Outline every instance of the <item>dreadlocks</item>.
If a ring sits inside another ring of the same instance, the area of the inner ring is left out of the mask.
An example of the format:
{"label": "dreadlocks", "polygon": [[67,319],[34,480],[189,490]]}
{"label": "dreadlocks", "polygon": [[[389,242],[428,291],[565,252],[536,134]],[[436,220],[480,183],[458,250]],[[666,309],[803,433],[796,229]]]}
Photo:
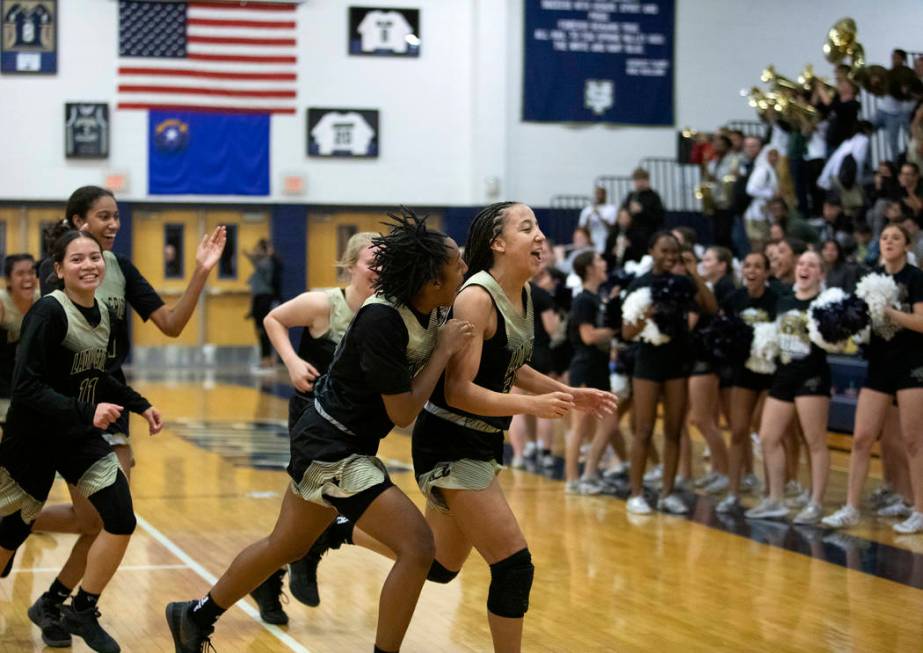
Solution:
{"label": "dreadlocks", "polygon": [[467,278],[483,270],[488,270],[493,264],[493,254],[491,250],[491,245],[496,237],[502,232],[504,211],[517,202],[505,201],[491,204],[480,211],[470,225],[464,252],[464,259],[468,267]]}
{"label": "dreadlocks", "polygon": [[374,284],[375,290],[386,298],[398,305],[408,305],[426,283],[440,280],[442,267],[448,262],[449,253],[444,233],[426,228],[426,216],[420,218],[410,209],[402,206],[400,214],[388,213],[392,221],[383,223],[391,229],[387,235],[373,237],[372,242],[374,249],[374,260],[371,268],[379,274]]}

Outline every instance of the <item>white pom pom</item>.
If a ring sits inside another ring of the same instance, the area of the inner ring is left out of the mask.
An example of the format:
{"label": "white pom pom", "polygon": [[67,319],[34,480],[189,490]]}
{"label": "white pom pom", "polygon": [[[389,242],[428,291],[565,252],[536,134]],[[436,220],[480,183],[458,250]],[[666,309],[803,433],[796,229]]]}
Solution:
{"label": "white pom pom", "polygon": [[892,277],[884,274],[874,273],[866,276],[858,283],[855,292],[856,296],[862,299],[868,304],[872,330],[878,335],[886,340],[893,338],[899,327],[889,320],[885,314],[886,307],[899,308],[898,298],[899,294],[897,286]]}
{"label": "white pom pom", "polygon": [[[651,290],[648,286],[636,290],[629,294],[625,299],[622,306],[622,312],[623,322],[628,325],[636,325],[645,320],[645,315],[652,304]],[[669,335],[662,334],[653,319],[647,319],[643,329],[635,338],[656,346],[667,344],[670,340]]]}
{"label": "white pom pom", "polygon": [[831,343],[825,340],[819,330],[813,312],[815,308],[824,308],[830,305],[842,302],[849,296],[841,288],[830,288],[821,293],[809,306],[808,311],[808,331],[810,340],[817,345],[826,351],[832,353],[842,353],[848,343],[848,340],[836,343]]}
{"label": "white pom pom", "polygon": [[778,329],[775,322],[761,322],[754,325],[754,331],[750,357],[745,364],[747,368],[756,373],[763,374],[773,374],[776,370],[775,360],[779,352]]}

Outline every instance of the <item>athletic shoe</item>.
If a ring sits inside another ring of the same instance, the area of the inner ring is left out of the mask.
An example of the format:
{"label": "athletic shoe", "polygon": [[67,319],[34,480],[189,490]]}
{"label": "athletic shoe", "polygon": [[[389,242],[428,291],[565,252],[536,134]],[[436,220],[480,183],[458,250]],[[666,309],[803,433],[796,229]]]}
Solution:
{"label": "athletic shoe", "polygon": [[595,477],[583,478],[578,481],[577,492],[579,494],[588,496],[601,494],[604,491],[605,487],[600,479]]}
{"label": "athletic shoe", "polygon": [[624,478],[626,477],[629,471],[629,464],[622,462],[603,471],[602,476],[604,480],[610,480]]}
{"label": "athletic shoe", "polygon": [[200,628],[191,618],[191,612],[197,601],[193,600],[184,602],[171,602],[166,607],[166,617],[175,647],[175,653],[204,653],[210,648],[214,650],[211,644],[210,637],[214,631],[214,627]]}
{"label": "athletic shoe", "polygon": [[66,631],[61,623],[61,605],[53,601],[48,593],[43,593],[27,611],[28,616],[33,623],[40,628],[43,642],[48,646],[54,648],[70,647],[72,643],[71,635]]}
{"label": "athletic shoe", "polygon": [[98,653],[120,653],[121,649],[118,643],[103,629],[98,620],[100,612],[95,606],[81,611],[77,610],[70,604],[61,606],[61,623],[66,631],[83,639],[90,648]]}
{"label": "athletic shoe", "polygon": [[283,579],[285,572],[284,568],[275,572],[254,590],[250,594],[257,604],[259,609],[261,619],[267,623],[277,625],[284,625],[288,623],[289,619],[283,608],[281,603]]}
{"label": "athletic shoe", "polygon": [[525,461],[525,456],[513,456],[511,463],[511,468],[513,469],[522,470],[526,468]]}
{"label": "athletic shoe", "polygon": [[733,513],[741,509],[740,499],[735,494],[728,494],[716,505],[716,512],[723,514]]}
{"label": "athletic shoe", "polygon": [[729,480],[727,476],[721,474],[717,474],[714,480],[702,489],[707,494],[711,494],[715,495],[723,493],[729,488]]}
{"label": "athletic shoe", "polygon": [[570,481],[566,481],[564,490],[566,494],[579,494],[579,480],[574,480]]}
{"label": "athletic shoe", "polygon": [[523,454],[523,458],[529,459],[535,457],[539,451],[539,449],[536,442],[530,440],[525,443]]}
{"label": "athletic shoe", "polygon": [[676,494],[671,494],[658,500],[657,509],[670,514],[679,515],[688,513],[689,509],[679,496]]}
{"label": "athletic shoe", "polygon": [[751,473],[745,476],[742,480],[741,487],[742,491],[748,494],[758,494],[762,488],[762,484],[759,478],[755,474]]}
{"label": "athletic shoe", "polygon": [[704,488],[713,482],[719,475],[716,471],[711,471],[699,477],[694,481],[693,485],[696,489],[700,489]]}
{"label": "athletic shoe", "polygon": [[784,491],[784,497],[797,497],[805,492],[804,488],[799,481],[795,480],[791,480],[786,483]]}
{"label": "athletic shoe", "polygon": [[822,519],[823,513],[821,505],[814,502],[810,502],[794,517],[793,522],[794,524],[805,525],[809,525],[818,523]]}
{"label": "athletic shoe", "polygon": [[800,494],[794,497],[786,499],[785,502],[786,507],[793,509],[800,509],[808,505],[811,501],[809,493],[805,490]]}
{"label": "athletic shoe", "polygon": [[902,534],[914,534],[923,532],[923,512],[918,512],[914,511],[905,521],[893,525],[893,530]]}
{"label": "athletic shoe", "polygon": [[647,501],[643,496],[636,496],[628,499],[626,506],[627,512],[637,515],[647,515],[652,514],[653,511]]}
{"label": "athletic shoe", "polygon": [[833,529],[849,528],[858,525],[860,521],[860,512],[856,509],[849,505],[845,505],[839,509],[821,520],[823,526]]}
{"label": "athletic shoe", "polygon": [[320,535],[303,558],[290,564],[290,572],[289,587],[293,597],[302,603],[311,607],[316,607],[320,604],[317,579],[317,569],[323,555],[330,550],[336,550],[347,541],[348,535],[352,528],[349,524],[349,520],[339,515]]}
{"label": "athletic shoe", "polygon": [[653,484],[661,482],[663,477],[663,465],[656,465],[644,474],[643,479],[644,484]]}
{"label": "athletic shoe", "polygon": [[689,482],[684,476],[677,475],[674,480],[674,492],[685,492],[690,491]]}
{"label": "athletic shoe", "polygon": [[910,516],[913,511],[912,507],[903,501],[903,499],[899,499],[899,500],[883,507],[877,511],[877,515],[881,517],[894,517],[905,518]]}
{"label": "athletic shoe", "polygon": [[881,507],[888,504],[895,496],[899,496],[894,493],[892,488],[886,483],[883,483],[871,492],[869,499],[871,504],[876,507]]}
{"label": "athletic shoe", "polygon": [[555,459],[554,455],[550,454],[544,454],[541,458],[541,465],[543,469],[549,470],[554,468],[555,464]]}
{"label": "athletic shoe", "polygon": [[775,501],[767,497],[762,500],[758,505],[746,511],[744,514],[747,519],[780,519],[786,517],[790,510],[780,501]]}

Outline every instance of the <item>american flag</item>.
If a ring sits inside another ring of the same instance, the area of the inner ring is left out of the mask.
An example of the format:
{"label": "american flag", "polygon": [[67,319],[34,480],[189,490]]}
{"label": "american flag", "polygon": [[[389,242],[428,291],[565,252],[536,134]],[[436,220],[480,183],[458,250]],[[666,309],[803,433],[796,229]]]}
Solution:
{"label": "american flag", "polygon": [[292,3],[174,2],[119,0],[118,109],[168,109],[234,112],[294,114],[296,97],[296,8]]}

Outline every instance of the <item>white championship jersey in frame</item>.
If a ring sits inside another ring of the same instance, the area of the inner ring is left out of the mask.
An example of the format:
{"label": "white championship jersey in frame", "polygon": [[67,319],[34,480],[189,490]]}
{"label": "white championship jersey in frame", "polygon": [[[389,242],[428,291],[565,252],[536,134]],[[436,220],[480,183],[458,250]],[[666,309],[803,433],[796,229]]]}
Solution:
{"label": "white championship jersey in frame", "polygon": [[311,134],[317,144],[320,155],[327,155],[338,153],[357,155],[366,155],[375,132],[361,114],[352,111],[347,113],[333,112],[325,114],[311,130]]}
{"label": "white championship jersey in frame", "polygon": [[361,48],[363,52],[373,52],[377,50],[387,50],[398,53],[406,53],[408,47],[407,36],[413,33],[413,30],[403,15],[396,11],[380,11],[376,10],[368,13],[356,29],[361,35]]}

